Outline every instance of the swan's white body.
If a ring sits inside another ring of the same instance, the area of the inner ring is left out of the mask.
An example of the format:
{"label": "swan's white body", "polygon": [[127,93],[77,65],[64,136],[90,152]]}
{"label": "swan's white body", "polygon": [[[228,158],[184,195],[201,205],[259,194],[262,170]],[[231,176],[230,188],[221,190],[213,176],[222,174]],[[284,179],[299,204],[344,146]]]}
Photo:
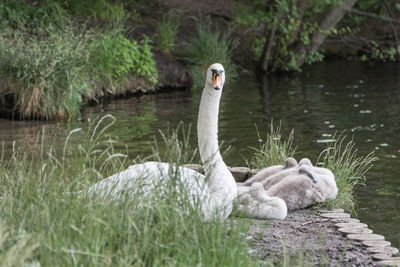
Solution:
{"label": "swan's white body", "polygon": [[232,211],[233,203],[237,195],[237,187],[234,179],[223,160],[219,151],[218,142],[218,120],[219,104],[225,79],[224,69],[221,64],[216,63],[210,66],[207,72],[207,77],[201,100],[199,109],[197,129],[199,150],[206,176],[191,169],[183,167],[176,167],[167,163],[157,162],[148,162],[141,164],[132,165],[126,170],[111,176],[90,187],[87,192],[90,195],[106,197],[113,199],[118,199],[126,193],[131,194],[137,194],[137,188],[147,193],[159,186],[170,177],[171,172],[175,174],[181,184],[185,189],[192,204],[196,203],[200,203],[204,220],[209,220],[215,216],[217,216],[223,219],[227,218]]}

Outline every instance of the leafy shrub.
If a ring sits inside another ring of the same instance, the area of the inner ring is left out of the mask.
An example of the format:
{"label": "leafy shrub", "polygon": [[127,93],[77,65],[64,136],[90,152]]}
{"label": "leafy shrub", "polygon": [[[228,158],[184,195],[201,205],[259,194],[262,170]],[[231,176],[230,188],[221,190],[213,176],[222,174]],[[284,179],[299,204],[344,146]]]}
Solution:
{"label": "leafy shrub", "polygon": [[55,26],[59,28],[64,27],[69,19],[68,13],[58,1],[49,1],[45,4],[42,4],[38,6],[34,6],[30,4],[27,4],[25,0],[6,0],[0,4],[0,25],[4,27],[9,27],[16,28],[20,30],[31,30],[35,31],[40,30],[46,30]]}
{"label": "leafy shrub", "polygon": [[[122,82],[128,75],[137,76],[144,78],[151,88],[157,81],[157,70],[152,55],[148,38],[140,43],[134,40],[130,41],[120,33],[116,34],[106,33],[99,36],[94,41],[90,59],[92,72],[94,73],[94,79],[107,87],[111,87],[113,88],[117,85],[121,86]],[[123,92],[123,87],[118,92]]]}

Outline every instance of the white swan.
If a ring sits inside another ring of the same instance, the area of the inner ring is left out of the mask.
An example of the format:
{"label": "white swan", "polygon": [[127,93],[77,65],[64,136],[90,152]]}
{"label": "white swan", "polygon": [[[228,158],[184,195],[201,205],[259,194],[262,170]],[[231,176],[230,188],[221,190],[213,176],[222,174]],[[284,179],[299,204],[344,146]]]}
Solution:
{"label": "white swan", "polygon": [[156,162],[147,162],[143,164],[136,164],[121,172],[113,175],[91,186],[87,191],[89,196],[109,197],[114,200],[118,199],[124,195],[137,193],[136,188],[139,187],[146,192],[150,192],[157,186],[170,177],[171,172],[176,173],[180,183],[184,186],[192,205],[199,202],[204,220],[209,220],[215,216],[225,220],[232,211],[233,203],[237,195],[237,187],[234,179],[223,160],[219,151],[218,142],[218,120],[219,104],[225,79],[225,74],[223,66],[218,63],[212,65],[208,68],[206,80],[201,99],[198,116],[197,129],[199,150],[205,173],[205,176],[189,168],[172,166],[168,163]]}

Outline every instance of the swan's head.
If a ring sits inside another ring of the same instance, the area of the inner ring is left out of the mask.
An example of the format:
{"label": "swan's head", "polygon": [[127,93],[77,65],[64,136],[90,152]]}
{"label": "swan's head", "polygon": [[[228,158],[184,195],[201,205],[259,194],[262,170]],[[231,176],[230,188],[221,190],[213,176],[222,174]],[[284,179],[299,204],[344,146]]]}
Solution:
{"label": "swan's head", "polygon": [[224,84],[225,80],[225,72],[224,68],[221,64],[217,63],[213,63],[208,69],[207,72],[206,82],[206,86],[208,86],[216,90],[221,90]]}

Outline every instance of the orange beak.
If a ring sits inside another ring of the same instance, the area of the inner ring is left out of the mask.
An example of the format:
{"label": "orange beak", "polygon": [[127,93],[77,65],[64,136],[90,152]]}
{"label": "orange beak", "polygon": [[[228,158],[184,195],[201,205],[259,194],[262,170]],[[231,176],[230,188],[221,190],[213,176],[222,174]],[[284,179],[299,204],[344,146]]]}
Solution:
{"label": "orange beak", "polygon": [[212,76],[212,87],[216,89],[220,89],[220,86],[221,76],[215,73],[213,73]]}

